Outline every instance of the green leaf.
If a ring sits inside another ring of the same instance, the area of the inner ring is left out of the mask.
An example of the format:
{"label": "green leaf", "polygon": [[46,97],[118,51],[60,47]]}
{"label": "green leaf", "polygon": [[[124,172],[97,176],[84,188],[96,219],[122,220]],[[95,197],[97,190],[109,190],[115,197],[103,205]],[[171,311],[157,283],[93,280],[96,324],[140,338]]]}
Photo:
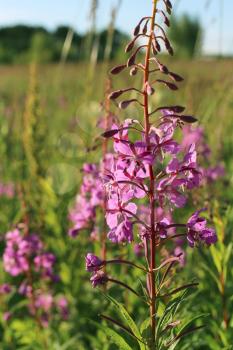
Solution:
{"label": "green leaf", "polygon": [[224,261],[224,265],[228,265],[227,264],[231,256],[233,245],[231,242],[228,247],[227,246],[226,251],[224,257],[223,256]]}
{"label": "green leaf", "polygon": [[186,322],[179,330],[180,333],[184,331],[195,321],[201,318],[203,318],[211,315],[207,313],[203,313],[201,314],[200,314],[196,316],[193,317]]}
{"label": "green leaf", "polygon": [[106,295],[106,296],[115,306],[120,312],[120,313],[122,317],[126,322],[130,329],[131,329],[137,340],[141,350],[142,350],[146,349],[144,344],[141,342],[145,342],[136,324],[123,305],[110,296]]}
{"label": "green leaf", "polygon": [[217,276],[215,274],[206,264],[202,264],[202,266],[209,274],[213,279],[217,285],[217,286],[219,290],[220,292],[221,290],[221,285],[220,281],[219,281]]}
{"label": "green leaf", "polygon": [[125,340],[116,332],[108,327],[104,326],[103,325],[92,320],[87,319],[89,320],[88,321],[94,325],[102,331],[103,331],[104,334],[111,339],[114,344],[118,346],[120,350],[132,350],[131,348]]}
{"label": "green leaf", "polygon": [[147,318],[147,319],[143,321],[140,327],[140,329],[141,335],[150,325],[150,318]]}
{"label": "green leaf", "polygon": [[221,253],[218,250],[213,244],[210,248],[211,255],[218,272],[221,273],[222,267],[221,265],[222,259]]}
{"label": "green leaf", "polygon": [[104,327],[104,331],[107,337],[116,345],[119,350],[132,350],[131,348],[125,340],[116,332],[112,329]]}
{"label": "green leaf", "polygon": [[167,305],[163,314],[157,323],[157,334],[159,334],[165,322],[170,319],[172,321],[173,318],[177,310],[180,305],[185,299],[184,299],[186,295],[188,292],[186,289],[183,294],[171,300]]}

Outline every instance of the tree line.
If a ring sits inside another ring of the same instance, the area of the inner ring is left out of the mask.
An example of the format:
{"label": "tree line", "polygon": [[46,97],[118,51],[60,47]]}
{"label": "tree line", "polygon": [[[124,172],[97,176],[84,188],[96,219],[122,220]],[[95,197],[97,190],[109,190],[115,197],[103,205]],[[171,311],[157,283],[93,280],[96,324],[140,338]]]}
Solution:
{"label": "tree line", "polygon": [[[53,31],[49,31],[43,27],[39,26],[17,25],[0,28],[0,63],[5,64],[26,63],[30,62],[34,59],[42,63],[51,62],[59,62],[62,58],[62,53],[66,47],[65,59],[70,62],[82,61],[90,58],[94,54],[97,60],[102,61],[106,58],[106,52],[108,51],[109,59],[119,59],[123,47],[130,36],[117,29],[113,29],[111,33],[106,29],[96,33],[90,31],[82,35],[67,26],[59,26]],[[193,19],[186,15],[179,17],[172,17],[171,29],[169,34],[178,55],[185,57],[191,57],[195,55],[200,51],[202,35],[202,30],[198,20]],[[68,41],[68,33],[72,33]],[[68,46],[64,46],[67,40]]]}

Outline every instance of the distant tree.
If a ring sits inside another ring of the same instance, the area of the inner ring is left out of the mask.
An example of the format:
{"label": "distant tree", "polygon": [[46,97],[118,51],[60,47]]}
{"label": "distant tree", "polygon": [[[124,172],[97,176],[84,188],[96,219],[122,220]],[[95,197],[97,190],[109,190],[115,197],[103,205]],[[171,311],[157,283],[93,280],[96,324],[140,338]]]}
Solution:
{"label": "distant tree", "polygon": [[[116,29],[115,28],[113,35],[112,49],[110,55],[110,59],[115,59],[119,54],[122,50],[122,46],[124,46],[127,42],[128,39],[129,41],[129,36]],[[107,43],[108,30],[103,30],[103,31],[99,33],[99,51],[98,58],[99,60],[103,60],[104,59],[104,55]]]}
{"label": "distant tree", "polygon": [[12,63],[16,61],[18,55],[24,53],[30,49],[31,41],[32,38],[35,33],[44,33],[44,34],[48,33],[47,30],[41,27],[35,27],[24,25],[16,25],[11,27],[0,28],[0,61],[4,63]]}
{"label": "distant tree", "polygon": [[183,57],[193,57],[201,49],[202,35],[202,30],[201,25],[198,19],[194,19],[185,13],[182,17],[177,17],[173,16],[171,20],[171,25],[168,30],[168,34],[174,47],[176,51],[176,55]]}

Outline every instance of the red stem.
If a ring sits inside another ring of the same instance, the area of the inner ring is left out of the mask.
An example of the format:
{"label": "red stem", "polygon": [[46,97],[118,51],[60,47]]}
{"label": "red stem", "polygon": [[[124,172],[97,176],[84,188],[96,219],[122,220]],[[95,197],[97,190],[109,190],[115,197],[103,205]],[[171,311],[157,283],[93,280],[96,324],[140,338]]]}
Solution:
{"label": "red stem", "polygon": [[[150,209],[150,227],[151,233],[150,244],[150,248],[148,251],[149,271],[148,275],[150,290],[150,297],[151,301],[150,308],[151,330],[151,344],[154,348],[155,341],[155,337],[156,323],[155,319],[156,307],[156,295],[155,276],[156,260],[155,256],[156,252],[156,235],[155,228],[154,205],[155,200],[154,195],[154,176],[153,167],[149,165],[150,183],[149,189]],[[147,46],[146,51],[144,77],[144,83],[143,88],[149,79],[149,75],[150,57],[152,41],[152,34],[154,31],[156,10],[157,0],[153,0],[153,11],[151,19],[150,28],[150,35]],[[150,130],[149,111],[149,105],[147,93],[144,88],[144,119],[145,137],[148,148],[150,147],[149,134]]]}

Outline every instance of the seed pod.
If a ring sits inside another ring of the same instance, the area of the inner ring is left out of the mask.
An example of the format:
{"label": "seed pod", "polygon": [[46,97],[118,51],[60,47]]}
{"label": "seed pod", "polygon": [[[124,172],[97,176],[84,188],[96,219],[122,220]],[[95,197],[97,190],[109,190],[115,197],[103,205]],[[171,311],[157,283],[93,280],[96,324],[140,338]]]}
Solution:
{"label": "seed pod", "polygon": [[115,75],[118,74],[126,68],[128,66],[125,64],[120,65],[116,66],[111,69],[110,73]]}
{"label": "seed pod", "polygon": [[124,91],[122,90],[117,90],[113,92],[108,96],[108,100],[109,99],[113,100],[118,98]]}

